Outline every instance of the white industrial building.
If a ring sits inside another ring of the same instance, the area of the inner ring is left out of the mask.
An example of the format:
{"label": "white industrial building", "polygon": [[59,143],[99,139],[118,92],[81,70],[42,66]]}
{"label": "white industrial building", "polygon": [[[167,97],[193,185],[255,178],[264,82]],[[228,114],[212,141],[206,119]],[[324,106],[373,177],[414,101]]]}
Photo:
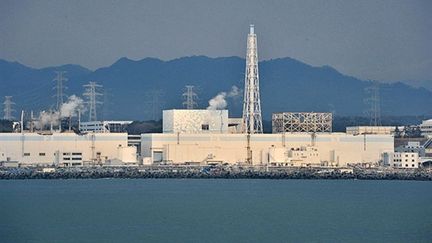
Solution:
{"label": "white industrial building", "polygon": [[79,130],[82,132],[95,132],[100,133],[119,132],[124,132],[127,125],[131,124],[133,122],[131,121],[91,121],[89,122],[80,122],[79,125]]}
{"label": "white industrial building", "polygon": [[163,110],[163,132],[166,133],[227,133],[229,120],[228,119],[228,110],[203,110],[193,109],[195,110],[187,109],[177,109],[172,110]]}
{"label": "white industrial building", "polygon": [[81,135],[73,133],[46,133],[44,134],[23,132],[25,133],[0,133],[0,161],[15,161],[23,165],[44,165],[75,166],[101,164],[101,165],[114,160],[132,164],[137,163],[136,152],[136,147],[128,147],[127,133],[90,133]]}
{"label": "white industrial building", "polygon": [[420,125],[421,134],[426,137],[431,138],[432,138],[432,119],[427,120],[423,121]]}
{"label": "white industrial building", "polygon": [[346,129],[346,133],[349,134],[357,135],[364,134],[389,134],[387,135],[394,134],[394,132],[396,127],[394,126],[354,126],[350,127],[347,127]]}
{"label": "white industrial building", "polygon": [[221,111],[205,110],[176,110],[172,111],[164,111],[164,118],[163,122],[164,134],[141,134],[141,154],[147,163],[200,164],[227,163],[231,164],[242,163],[249,161],[254,165],[295,166],[311,165],[344,166],[350,163],[366,163],[377,164],[381,159],[381,154],[385,152],[392,152],[394,148],[394,140],[392,135],[386,134],[370,134],[358,135],[342,133],[291,133],[269,134],[231,134],[227,128],[228,114],[226,110]]}
{"label": "white industrial building", "polygon": [[397,168],[406,168],[404,169],[411,168],[418,168],[420,163],[419,156],[419,154],[415,152],[387,152],[389,153],[384,153],[383,160],[384,158],[384,165],[389,165],[390,167]]}

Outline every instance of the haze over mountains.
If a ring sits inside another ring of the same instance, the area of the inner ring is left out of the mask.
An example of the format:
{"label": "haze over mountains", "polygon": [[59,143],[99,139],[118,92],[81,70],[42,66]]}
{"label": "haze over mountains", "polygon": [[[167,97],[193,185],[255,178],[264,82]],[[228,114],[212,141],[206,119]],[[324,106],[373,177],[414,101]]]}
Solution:
{"label": "haze over mountains", "polygon": [[[68,65],[38,69],[34,69],[16,62],[0,61],[0,97],[10,95],[15,103],[15,110],[38,111],[54,107],[54,71],[67,71],[66,95],[83,94],[83,85],[91,81],[95,81],[103,85],[105,90],[104,106],[99,108],[98,117],[104,119],[144,120],[161,118],[161,109],[182,108],[182,95],[185,85],[195,85],[199,98],[199,108],[206,108],[209,100],[220,92],[230,90],[233,85],[243,89],[245,63],[244,59],[237,57],[210,58],[203,56],[194,56],[165,61],[153,58],[146,58],[138,61],[122,58],[110,66],[92,71],[78,65]],[[333,112],[337,115],[363,115],[368,108],[365,102],[369,95],[365,90],[373,83],[341,74],[330,66],[314,67],[291,58],[282,58],[260,62],[260,84],[263,118],[270,121],[272,112],[287,111],[314,111]],[[383,115],[432,115],[431,97],[432,91],[419,87],[413,87],[403,83],[380,83],[381,97],[381,109]],[[242,96],[227,98],[231,118],[241,116],[242,104]],[[13,114],[18,117],[18,111]]]}

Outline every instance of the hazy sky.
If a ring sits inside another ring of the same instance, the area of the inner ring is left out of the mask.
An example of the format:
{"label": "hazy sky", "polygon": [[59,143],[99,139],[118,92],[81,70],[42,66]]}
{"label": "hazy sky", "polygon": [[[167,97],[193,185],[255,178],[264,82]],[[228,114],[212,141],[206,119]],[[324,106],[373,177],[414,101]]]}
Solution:
{"label": "hazy sky", "polygon": [[286,1],[252,0],[248,1],[220,0],[129,1],[87,0],[82,1],[0,0],[0,58],[18,62],[35,67],[43,67],[68,63],[79,64],[92,69],[109,65],[124,56],[133,59],[156,57],[166,60],[189,55],[207,55],[212,57],[245,55],[246,37],[250,23],[255,23],[258,38],[260,60],[282,57],[292,57],[316,66],[331,65],[343,73],[366,79],[391,80],[432,80],[432,1],[398,0],[382,1]]}

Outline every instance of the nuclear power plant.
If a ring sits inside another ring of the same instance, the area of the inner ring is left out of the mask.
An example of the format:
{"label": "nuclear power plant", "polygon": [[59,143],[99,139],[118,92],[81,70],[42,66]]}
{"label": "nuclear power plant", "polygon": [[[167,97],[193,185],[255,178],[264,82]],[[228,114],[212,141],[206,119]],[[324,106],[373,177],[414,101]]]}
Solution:
{"label": "nuclear power plant", "polygon": [[[261,105],[257,37],[254,26],[251,24],[247,38],[246,60],[243,93],[243,108],[242,117],[230,117],[225,98],[242,92],[234,85],[231,91],[222,92],[209,101],[208,109],[197,109],[196,94],[190,85],[183,95],[187,99],[183,104],[186,109],[172,109],[162,111],[162,133],[147,133],[136,136],[129,135],[121,129],[132,121],[98,121],[96,116],[97,98],[101,93],[97,91],[101,86],[92,81],[86,87],[85,95],[89,108],[89,120],[81,123],[81,113],[85,108],[82,100],[76,97],[63,101],[64,77],[60,71],[55,80],[57,84],[57,109],[41,113],[39,119],[30,119],[30,129],[25,131],[23,113],[20,122],[17,122],[15,132],[0,134],[0,160],[4,165],[29,166],[29,165],[70,167],[77,166],[128,166],[183,165],[191,166],[226,165],[280,167],[346,167],[352,165],[363,165],[374,166],[386,164],[396,167],[418,168],[421,158],[412,156],[409,151],[395,152],[394,131],[393,127],[348,127],[346,132],[332,132],[333,114],[324,112],[298,112],[282,111],[272,115],[272,134],[264,134]],[[5,117],[12,118],[11,97],[7,97],[5,103]],[[72,131],[70,123],[73,117],[78,117],[79,131]],[[69,123],[69,130],[61,132],[59,128],[63,118]],[[404,156],[409,156],[409,161],[403,161]],[[266,83],[265,77],[261,83]]]}

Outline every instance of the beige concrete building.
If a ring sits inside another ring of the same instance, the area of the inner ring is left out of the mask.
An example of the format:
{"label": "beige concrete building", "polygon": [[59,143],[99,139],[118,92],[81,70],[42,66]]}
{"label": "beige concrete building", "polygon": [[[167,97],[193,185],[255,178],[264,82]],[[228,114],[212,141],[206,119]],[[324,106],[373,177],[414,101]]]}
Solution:
{"label": "beige concrete building", "polygon": [[78,166],[88,164],[103,164],[110,160],[116,159],[126,163],[136,163],[136,147],[128,147],[127,133],[89,133],[84,135],[80,135],[73,133],[51,133],[47,134],[29,133],[0,133],[0,150],[1,160],[6,161],[17,161],[23,165],[37,164],[42,165]]}
{"label": "beige concrete building", "polygon": [[226,163],[232,164],[245,162],[248,157],[248,148],[249,146],[253,165],[278,165],[296,165],[319,164],[331,166],[345,166],[349,163],[368,163],[377,164],[381,159],[381,154],[385,152],[392,152],[394,148],[394,141],[392,135],[382,134],[368,134],[359,136],[343,133],[324,133],[315,135],[304,133],[258,134],[250,135],[249,144],[247,134],[219,134],[164,133],[160,134],[141,134],[141,153],[145,161],[153,163],[172,163],[176,164],[189,163],[199,164]]}
{"label": "beige concrete building", "polygon": [[394,126],[355,126],[351,127],[347,127],[346,129],[346,133],[349,134],[355,135],[368,134],[389,134],[387,135],[394,134],[394,132],[396,127]]}

